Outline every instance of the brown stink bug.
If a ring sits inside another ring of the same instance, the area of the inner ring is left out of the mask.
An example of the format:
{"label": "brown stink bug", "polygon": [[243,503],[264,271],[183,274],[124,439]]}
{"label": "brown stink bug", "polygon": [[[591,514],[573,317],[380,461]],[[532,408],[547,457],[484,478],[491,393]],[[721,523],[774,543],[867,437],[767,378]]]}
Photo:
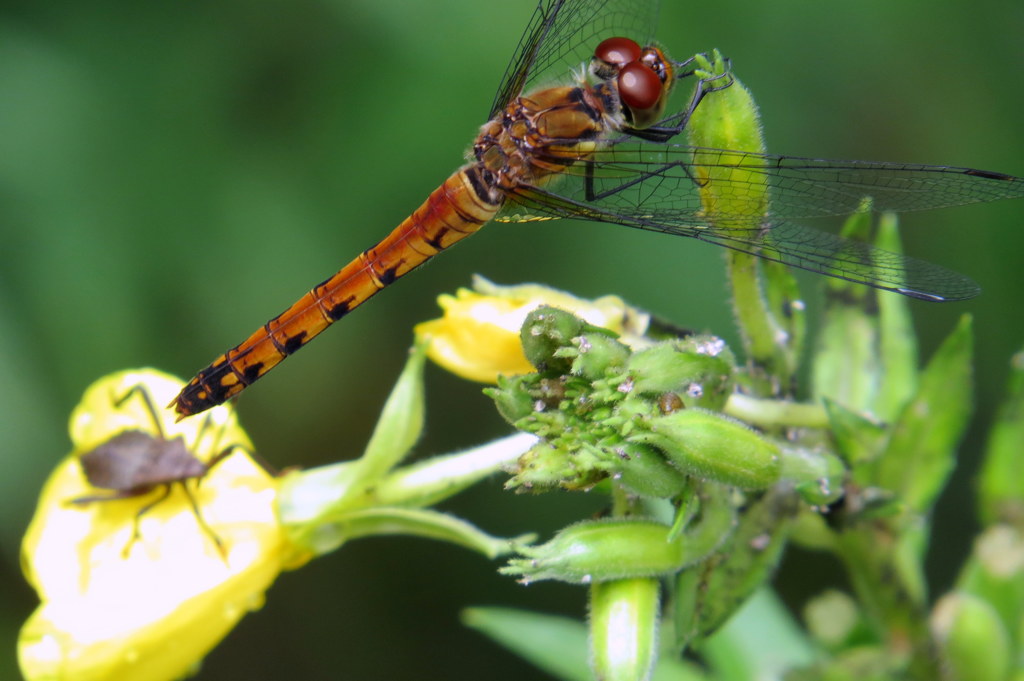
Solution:
{"label": "brown stink bug", "polygon": [[[222,541],[203,519],[189,482],[194,479],[197,484],[216,465],[241,445],[230,445],[204,463],[188,448],[182,436],[167,439],[156,408],[148,391],[141,384],[133,387],[113,404],[119,408],[134,395],[138,395],[144,402],[152,418],[156,432],[135,429],[123,431],[80,457],[80,462],[86,478],[91,486],[114,493],[82,496],[71,500],[76,505],[134,498],[148,494],[159,487],[163,487],[163,494],[141,507],[135,516],[133,533],[124,550],[125,556],[140,535],[139,522],[143,515],[168,498],[175,483],[180,485],[188,499],[199,524],[212,539],[221,555],[225,556]],[[200,427],[199,441],[204,430],[213,424],[209,416]]]}

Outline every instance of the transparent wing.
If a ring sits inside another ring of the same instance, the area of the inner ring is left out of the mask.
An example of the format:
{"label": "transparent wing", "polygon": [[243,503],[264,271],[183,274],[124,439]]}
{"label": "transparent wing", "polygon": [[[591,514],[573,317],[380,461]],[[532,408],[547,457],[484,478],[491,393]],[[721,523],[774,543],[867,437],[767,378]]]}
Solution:
{"label": "transparent wing", "polygon": [[1024,178],[966,168],[875,162],[810,159],[634,141],[623,138],[566,168],[560,177],[543,187],[524,186],[514,190],[499,220],[516,221],[561,217],[583,218],[692,237],[819,273],[926,299],[956,300],[974,296],[980,290],[971,279],[936,265],[855,242],[788,221],[794,218],[852,214],[866,197],[871,197],[876,210],[903,211],[920,210],[1024,196]]}
{"label": "transparent wing", "polygon": [[588,62],[599,42],[607,37],[624,36],[641,43],[653,40],[658,11],[658,0],[541,0],[505,72],[493,103],[489,118],[502,111],[515,96],[540,84],[564,82],[583,64]]}
{"label": "transparent wing", "polygon": [[616,141],[563,169],[557,192],[573,200],[600,204],[603,208],[632,213],[652,213],[673,221],[689,221],[704,214],[700,191],[702,186],[729,201],[718,209],[720,219],[763,218],[766,192],[770,201],[770,212],[774,217],[805,218],[848,214],[856,210],[865,196],[873,198],[875,210],[902,212],[935,209],[1024,196],[1024,179],[1000,173],[959,167],[881,162],[816,159],[646,142],[627,138],[628,142]]}

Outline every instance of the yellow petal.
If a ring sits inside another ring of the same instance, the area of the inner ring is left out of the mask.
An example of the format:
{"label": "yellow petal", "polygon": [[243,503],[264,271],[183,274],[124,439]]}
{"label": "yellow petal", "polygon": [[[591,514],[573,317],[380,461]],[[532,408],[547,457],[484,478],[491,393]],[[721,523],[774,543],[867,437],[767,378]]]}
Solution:
{"label": "yellow petal", "polygon": [[[23,627],[19,640],[19,659],[26,679],[153,681],[177,679],[187,673],[248,611],[261,606],[264,593],[285,564],[296,560],[275,516],[277,480],[246,454],[253,449],[230,407],[217,407],[207,415],[174,423],[174,415],[163,408],[182,386],[182,382],[159,372],[146,370],[114,373],[91,386],[72,415],[71,432],[75,448],[48,479],[22,546],[23,571],[43,602]],[[180,484],[174,485],[170,495],[139,518],[139,538],[132,540],[137,512],[162,494],[161,488],[132,498],[72,504],[73,499],[111,493],[88,484],[78,457],[126,430],[160,433],[146,404],[137,394],[117,404],[135,385],[143,385],[156,406],[160,426],[167,438],[183,436],[189,451],[205,462],[229,445],[239,445],[200,480],[187,481],[209,530],[202,527]],[[221,551],[210,531],[221,541]]]}
{"label": "yellow petal", "polygon": [[523,353],[519,339],[519,329],[529,312],[539,304],[479,295],[466,289],[460,289],[455,297],[444,295],[438,301],[444,312],[443,318],[421,323],[414,330],[418,338],[429,338],[428,356],[435,362],[461,377],[480,382],[494,383],[498,374],[509,375],[527,373],[533,370]]}
{"label": "yellow petal", "polygon": [[552,288],[532,284],[502,287],[477,276],[474,282],[475,290],[459,289],[455,296],[441,295],[438,300],[444,316],[417,325],[414,330],[417,338],[429,340],[428,356],[435,362],[453,373],[467,379],[485,383],[495,383],[498,375],[515,375],[534,371],[522,351],[519,335],[521,325],[531,311],[542,305],[551,305],[572,312],[589,323],[623,334],[624,341],[641,336],[647,328],[648,316],[627,305],[619,297],[607,296],[593,300],[582,299]]}

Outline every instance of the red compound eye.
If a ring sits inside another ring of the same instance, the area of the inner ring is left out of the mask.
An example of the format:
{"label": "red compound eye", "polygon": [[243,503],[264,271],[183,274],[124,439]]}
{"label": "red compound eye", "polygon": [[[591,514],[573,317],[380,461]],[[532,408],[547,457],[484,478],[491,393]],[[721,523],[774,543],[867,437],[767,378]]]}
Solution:
{"label": "red compound eye", "polygon": [[611,65],[622,66],[638,60],[641,55],[641,47],[635,42],[627,38],[615,37],[602,41],[595,50],[594,57]]}
{"label": "red compound eye", "polygon": [[633,111],[641,111],[651,109],[657,105],[662,94],[662,83],[659,77],[649,67],[639,62],[632,62],[624,66],[621,70],[618,77],[618,87],[620,96],[623,102]]}

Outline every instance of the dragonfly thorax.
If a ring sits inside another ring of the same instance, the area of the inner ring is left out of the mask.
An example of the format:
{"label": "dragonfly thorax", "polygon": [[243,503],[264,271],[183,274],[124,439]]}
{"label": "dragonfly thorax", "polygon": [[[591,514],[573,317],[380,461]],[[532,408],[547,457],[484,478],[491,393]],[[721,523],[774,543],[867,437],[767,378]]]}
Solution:
{"label": "dragonfly thorax", "polygon": [[659,48],[651,46],[642,48],[634,41],[624,38],[611,38],[597,45],[590,67],[590,78],[581,75],[578,84],[539,89],[514,98],[501,113],[483,126],[474,144],[473,152],[485,182],[503,191],[524,185],[540,186],[575,163],[592,155],[602,140],[614,131],[645,128],[657,122],[663,113],[674,78],[672,63]]}
{"label": "dragonfly thorax", "polygon": [[619,105],[604,87],[561,86],[543,89],[513,99],[503,112],[483,126],[473,146],[473,155],[481,166],[485,177],[491,177],[498,188],[508,190],[521,185],[539,186],[578,161],[586,158],[596,150],[602,138],[617,127]]}

